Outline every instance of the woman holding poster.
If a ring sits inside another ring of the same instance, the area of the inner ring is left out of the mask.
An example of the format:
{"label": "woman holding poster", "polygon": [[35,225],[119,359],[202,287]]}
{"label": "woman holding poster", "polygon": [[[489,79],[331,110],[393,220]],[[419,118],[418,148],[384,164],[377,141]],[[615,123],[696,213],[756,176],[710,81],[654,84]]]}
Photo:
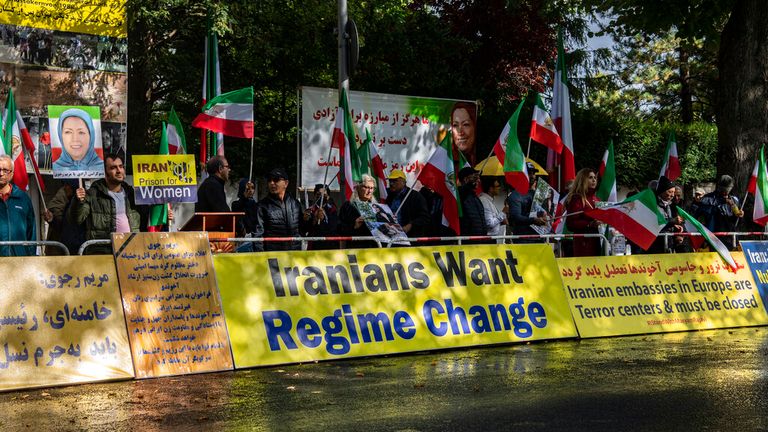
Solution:
{"label": "woman holding poster", "polygon": [[[56,128],[52,127],[61,149],[61,154],[53,163],[53,173],[75,173],[75,176],[90,177],[99,177],[103,172],[103,162],[96,150],[97,146],[97,139],[101,136],[96,134],[94,123],[90,115],[81,108],[69,108],[62,112],[58,118]],[[72,177],[66,174],[61,177]]]}

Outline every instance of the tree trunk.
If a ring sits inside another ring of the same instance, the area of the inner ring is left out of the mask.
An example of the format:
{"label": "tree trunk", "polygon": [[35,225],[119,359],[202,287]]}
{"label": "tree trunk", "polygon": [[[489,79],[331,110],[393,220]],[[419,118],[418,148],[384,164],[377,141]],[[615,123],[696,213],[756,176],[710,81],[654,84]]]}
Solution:
{"label": "tree trunk", "polygon": [[718,89],[717,119],[719,148],[717,158],[717,175],[730,174],[735,178],[734,192],[742,197],[760,147],[768,142],[768,3],[764,0],[738,0],[722,33],[718,61],[719,78]]}

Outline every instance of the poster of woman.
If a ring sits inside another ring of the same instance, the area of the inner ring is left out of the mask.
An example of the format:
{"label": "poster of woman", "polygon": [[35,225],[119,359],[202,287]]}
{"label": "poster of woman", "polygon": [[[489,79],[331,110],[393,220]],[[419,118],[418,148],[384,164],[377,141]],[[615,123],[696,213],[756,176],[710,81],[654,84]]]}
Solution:
{"label": "poster of woman", "polygon": [[100,113],[99,107],[91,106],[60,106],[48,105],[49,122],[54,178],[99,178],[103,176],[103,152]]}

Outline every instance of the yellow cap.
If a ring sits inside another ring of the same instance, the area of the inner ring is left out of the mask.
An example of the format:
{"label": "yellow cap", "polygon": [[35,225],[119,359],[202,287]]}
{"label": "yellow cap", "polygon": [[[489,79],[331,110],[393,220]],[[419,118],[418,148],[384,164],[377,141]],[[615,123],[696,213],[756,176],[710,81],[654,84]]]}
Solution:
{"label": "yellow cap", "polygon": [[407,178],[406,177],[403,171],[399,169],[393,169],[390,173],[388,177],[388,179],[401,179],[405,180]]}

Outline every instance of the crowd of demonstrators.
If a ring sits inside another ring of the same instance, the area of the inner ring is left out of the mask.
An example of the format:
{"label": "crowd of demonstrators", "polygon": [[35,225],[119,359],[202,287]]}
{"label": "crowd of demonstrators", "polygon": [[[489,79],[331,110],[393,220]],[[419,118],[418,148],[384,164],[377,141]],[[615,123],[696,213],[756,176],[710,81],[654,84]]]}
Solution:
{"label": "crowd of demonstrators", "polygon": [[[591,168],[582,168],[577,173],[571,190],[565,203],[568,215],[565,220],[566,226],[572,234],[598,234],[598,221],[589,216],[585,212],[595,208],[598,200],[595,195],[597,184],[597,174]],[[573,241],[573,256],[591,256],[600,255],[600,237],[575,237]]]}

